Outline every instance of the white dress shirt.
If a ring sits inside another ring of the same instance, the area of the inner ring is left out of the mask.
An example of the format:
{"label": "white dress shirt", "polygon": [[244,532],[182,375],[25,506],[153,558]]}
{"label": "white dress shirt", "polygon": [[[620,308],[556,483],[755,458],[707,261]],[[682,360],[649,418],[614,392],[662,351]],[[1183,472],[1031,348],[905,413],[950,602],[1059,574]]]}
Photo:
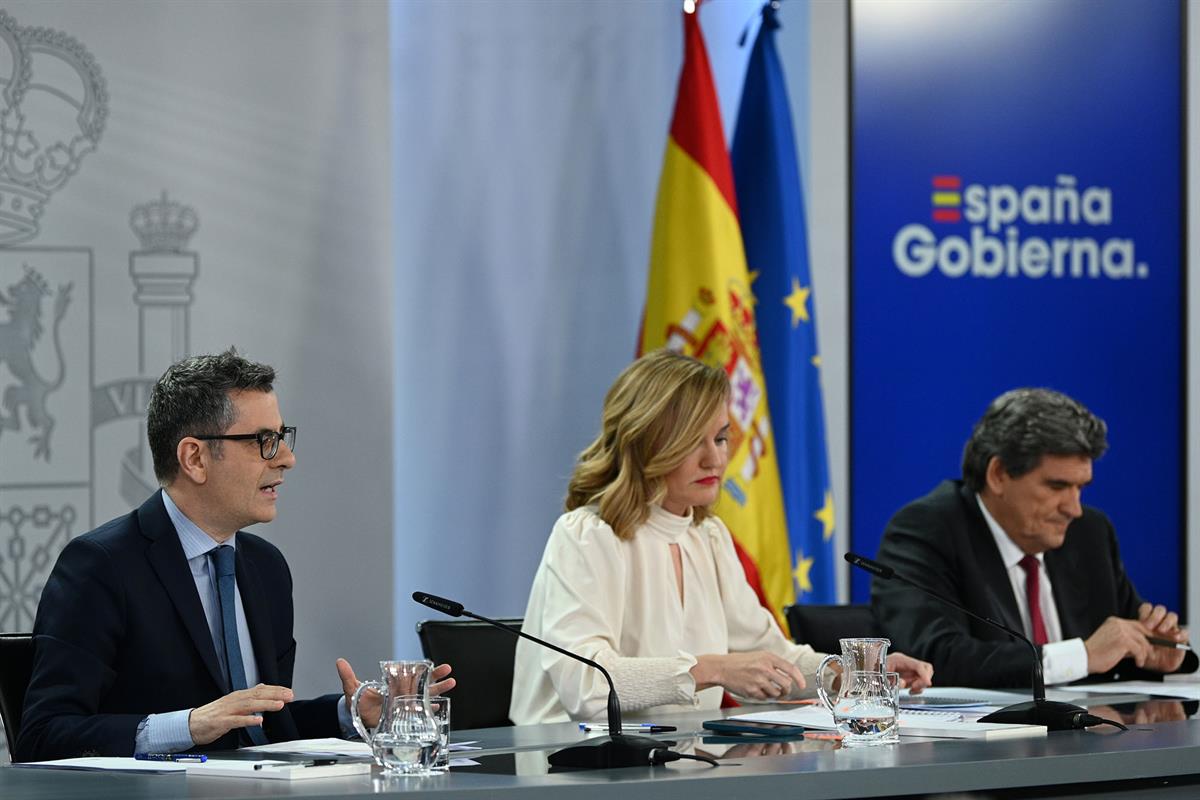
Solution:
{"label": "white dress shirt", "polygon": [[[1039,605],[1046,632],[1048,643],[1042,646],[1043,677],[1047,684],[1067,683],[1088,676],[1087,653],[1082,638],[1063,640],[1061,624],[1054,599],[1053,586],[1044,562],[1043,553],[1035,556],[1038,563],[1039,579]],[[1026,571],[1020,564],[1025,554],[1013,541],[989,512],[981,497],[977,493],[976,498],[980,509],[998,548],[1009,578],[1022,622],[1023,631],[1032,640],[1032,625],[1026,591]]]}
{"label": "white dress shirt", "polygon": [[[723,692],[719,686],[697,691],[690,670],[699,655],[767,650],[798,664],[810,687],[822,654],[788,640],[749,586],[725,525],[713,516],[698,524],[652,505],[649,517],[629,541],[620,540],[592,506],[564,513],[555,524],[533,583],[522,630],[604,665],[611,674],[624,711],[654,709],[659,712],[719,708]],[[521,638],[517,646],[510,716],[516,724],[595,719],[604,715],[609,687],[599,671]],[[682,558],[683,598],[676,582],[670,545],[678,543]]]}

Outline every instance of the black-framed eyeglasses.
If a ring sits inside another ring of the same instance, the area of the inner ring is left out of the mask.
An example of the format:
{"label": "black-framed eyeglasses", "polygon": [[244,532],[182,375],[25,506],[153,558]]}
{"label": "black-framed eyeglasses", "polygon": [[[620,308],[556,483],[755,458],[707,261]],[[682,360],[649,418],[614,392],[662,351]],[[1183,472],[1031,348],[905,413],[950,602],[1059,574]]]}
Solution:
{"label": "black-framed eyeglasses", "polygon": [[295,450],[295,445],[297,429],[295,426],[284,426],[278,431],[261,431],[256,433],[213,435],[196,435],[191,438],[202,440],[258,440],[261,457],[265,460],[273,459],[277,454],[281,440],[287,444],[289,450]]}

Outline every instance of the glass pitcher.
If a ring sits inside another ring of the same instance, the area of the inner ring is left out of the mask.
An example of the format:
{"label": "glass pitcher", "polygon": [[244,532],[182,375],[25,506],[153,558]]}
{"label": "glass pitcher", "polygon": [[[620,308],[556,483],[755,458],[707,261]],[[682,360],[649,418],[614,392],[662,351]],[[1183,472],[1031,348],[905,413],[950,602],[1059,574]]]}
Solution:
{"label": "glass pitcher", "polygon": [[842,651],[840,655],[828,655],[821,663],[816,672],[818,686],[824,686],[822,679],[826,666],[835,661],[840,662],[841,672],[860,671],[869,671],[886,672],[887,650],[891,643],[887,638],[845,638],[839,640]]}
{"label": "glass pitcher", "polygon": [[[886,672],[887,650],[891,643],[887,638],[847,638],[839,640],[842,651],[840,655],[830,655],[823,659],[816,672],[817,693],[822,702],[833,714],[835,724],[843,737],[843,745],[881,744],[896,741],[898,733],[896,726],[899,675]],[[840,680],[836,699],[831,699],[826,687],[826,668],[837,663]],[[886,675],[896,676],[893,682]]]}
{"label": "glass pitcher", "polygon": [[899,674],[871,670],[843,672],[836,700],[830,701],[827,694],[821,691],[821,698],[832,713],[837,732],[842,735],[842,747],[886,744],[897,742],[899,737]]}
{"label": "glass pitcher", "polygon": [[[431,660],[415,661],[380,661],[382,680],[363,682],[354,693],[350,705],[352,720],[363,741],[369,744],[376,762],[390,774],[429,775],[437,758],[440,740],[438,724],[433,714],[428,693],[428,681],[433,669]],[[366,727],[359,709],[361,696],[365,690],[373,690],[383,697],[378,724],[373,729]]]}

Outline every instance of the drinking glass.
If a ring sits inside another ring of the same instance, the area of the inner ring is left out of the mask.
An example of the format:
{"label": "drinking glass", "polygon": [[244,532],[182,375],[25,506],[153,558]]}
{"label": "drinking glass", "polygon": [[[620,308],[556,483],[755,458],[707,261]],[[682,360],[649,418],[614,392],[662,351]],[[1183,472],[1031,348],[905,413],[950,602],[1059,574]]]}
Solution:
{"label": "drinking glass", "polygon": [[449,768],[450,755],[449,746],[449,738],[451,715],[451,698],[442,696],[430,698],[430,706],[438,733],[438,748],[432,768],[433,772],[446,772]]}

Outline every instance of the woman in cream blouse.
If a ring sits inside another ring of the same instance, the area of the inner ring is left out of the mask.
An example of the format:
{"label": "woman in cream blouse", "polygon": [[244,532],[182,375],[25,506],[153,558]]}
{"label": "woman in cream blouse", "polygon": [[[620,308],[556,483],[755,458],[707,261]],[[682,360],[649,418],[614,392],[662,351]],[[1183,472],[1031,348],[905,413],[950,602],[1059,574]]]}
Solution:
{"label": "woman in cream blouse", "polygon": [[[624,711],[718,709],[723,691],[762,701],[788,697],[809,685],[823,654],[789,641],[756,598],[737,559],[728,529],[709,509],[717,500],[728,455],[728,381],[724,371],[676,353],[656,350],[633,363],[618,378],[605,398],[600,435],[580,456],[568,488],[565,513],[556,521],[533,583],[522,629],[604,665],[613,677]],[[517,646],[510,716],[516,724],[599,718],[606,709],[608,684],[597,670],[522,639]],[[916,689],[927,686],[933,673],[929,664],[895,653],[887,663]]]}

